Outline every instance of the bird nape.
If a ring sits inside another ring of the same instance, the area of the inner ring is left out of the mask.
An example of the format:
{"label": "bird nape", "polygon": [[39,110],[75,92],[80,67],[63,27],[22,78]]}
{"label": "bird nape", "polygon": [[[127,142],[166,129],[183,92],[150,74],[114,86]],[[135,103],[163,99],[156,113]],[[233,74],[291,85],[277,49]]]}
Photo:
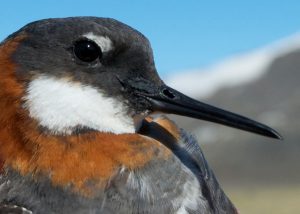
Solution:
{"label": "bird nape", "polygon": [[196,139],[165,116],[152,116],[157,112],[182,115],[221,124],[273,138],[281,139],[280,135],[274,130],[267,126],[242,116],[197,101],[165,85],[157,73],[150,44],[146,37],[134,29],[114,19],[91,17],[72,17],[66,18],[40,20],[27,25],[11,35],[0,44],[0,120],[0,213],[145,213],[237,213],[235,207],[222,190],[208,164]]}

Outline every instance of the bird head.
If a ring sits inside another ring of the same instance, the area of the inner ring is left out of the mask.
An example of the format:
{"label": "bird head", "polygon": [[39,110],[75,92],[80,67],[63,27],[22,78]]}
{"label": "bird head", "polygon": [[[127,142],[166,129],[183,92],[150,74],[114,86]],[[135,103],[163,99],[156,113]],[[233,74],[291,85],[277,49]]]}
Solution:
{"label": "bird head", "polygon": [[12,54],[11,59],[16,66],[15,77],[25,88],[22,98],[22,107],[28,111],[31,118],[35,120],[44,131],[56,134],[69,134],[91,130],[116,133],[133,133],[137,131],[137,126],[134,118],[144,117],[154,112],[171,113],[205,120],[275,138],[280,138],[279,134],[271,128],[242,116],[199,102],[167,86],[160,78],[157,73],[150,44],[146,37],[134,29],[122,23],[112,19],[91,17],[77,17],[75,18],[53,19],[40,20],[27,25],[9,37],[5,41],[11,40],[22,35],[22,39]]}

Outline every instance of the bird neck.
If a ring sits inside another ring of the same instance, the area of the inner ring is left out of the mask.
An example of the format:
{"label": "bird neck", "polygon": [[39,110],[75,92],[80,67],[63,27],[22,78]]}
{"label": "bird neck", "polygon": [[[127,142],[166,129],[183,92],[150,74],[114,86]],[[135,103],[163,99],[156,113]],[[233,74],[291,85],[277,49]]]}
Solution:
{"label": "bird neck", "polygon": [[[48,177],[54,185],[63,186],[71,185],[74,191],[79,191],[84,194],[89,195],[93,193],[95,187],[102,187],[106,185],[108,181],[124,167],[130,170],[135,170],[147,164],[154,158],[160,158],[164,159],[171,154],[168,149],[155,140],[135,133],[129,134],[115,134],[96,131],[75,135],[64,136],[47,134],[40,130],[38,123],[30,117],[28,111],[22,107],[22,98],[24,95],[24,86],[17,79],[15,73],[17,66],[12,62],[10,57],[17,47],[22,38],[12,40],[8,41],[0,46],[0,68],[2,69],[0,75],[0,149],[0,169],[4,170],[8,169],[12,169],[23,175],[28,175],[35,179]],[[89,181],[93,181],[93,186],[88,185]]]}
{"label": "bird neck", "polygon": [[[113,134],[97,132],[92,132],[76,135],[65,136],[47,135],[39,131],[34,121],[22,114],[20,115],[15,115],[9,123],[2,123],[0,127],[0,156],[3,160],[4,170],[7,168],[12,169],[24,176],[30,176],[36,180],[44,178],[49,178],[54,185],[63,187],[72,184],[72,190],[88,196],[92,195],[96,189],[105,187],[109,181],[123,169],[136,170],[150,163],[151,159],[166,159],[170,153],[167,148],[155,140],[138,134]],[[93,181],[93,186],[90,185],[90,181]]]}

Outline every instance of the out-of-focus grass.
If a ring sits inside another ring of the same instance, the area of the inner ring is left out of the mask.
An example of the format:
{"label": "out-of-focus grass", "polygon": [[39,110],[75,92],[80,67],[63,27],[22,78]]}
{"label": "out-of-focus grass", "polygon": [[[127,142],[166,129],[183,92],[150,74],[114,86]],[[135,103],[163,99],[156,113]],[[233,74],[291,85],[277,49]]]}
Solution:
{"label": "out-of-focus grass", "polygon": [[238,209],[241,214],[289,214],[300,213],[300,186],[290,186],[286,187],[282,186],[278,187],[269,187],[251,188],[247,187],[243,188],[226,188],[226,192],[229,197]]}

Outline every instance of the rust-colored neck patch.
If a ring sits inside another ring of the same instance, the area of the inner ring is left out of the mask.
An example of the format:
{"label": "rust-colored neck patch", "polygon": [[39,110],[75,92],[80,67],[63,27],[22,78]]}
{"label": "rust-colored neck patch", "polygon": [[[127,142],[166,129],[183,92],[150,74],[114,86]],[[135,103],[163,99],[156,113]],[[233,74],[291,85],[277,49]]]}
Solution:
{"label": "rust-colored neck patch", "polygon": [[145,118],[146,121],[150,123],[155,123],[159,126],[163,128],[165,128],[163,129],[169,133],[169,134],[175,138],[175,144],[180,138],[180,131],[179,129],[173,121],[168,118],[164,116],[154,117],[149,116]]}
{"label": "rust-colored neck patch", "polygon": [[1,156],[0,159],[0,175],[2,173],[4,164],[4,160],[1,159]]}
{"label": "rust-colored neck patch", "polygon": [[[54,136],[41,133],[36,122],[30,118],[28,112],[21,107],[21,100],[24,95],[25,91],[24,87],[21,81],[17,79],[15,72],[18,66],[12,61],[11,57],[24,37],[18,37],[9,40],[0,46],[0,152],[0,170],[1,168],[1,159],[4,167],[10,167],[17,171],[23,175],[31,175],[34,179],[38,180],[40,176],[49,177],[53,185],[65,187],[70,186],[75,192],[79,192],[87,196],[93,196],[95,189],[104,187],[108,180],[112,177],[123,167],[133,170],[142,167],[154,158],[160,158],[165,159],[169,157],[170,151],[156,140],[142,136],[138,134],[123,134],[119,135],[96,132],[92,132],[79,135],[67,136]],[[92,187],[87,187],[90,180],[96,185]]]}

